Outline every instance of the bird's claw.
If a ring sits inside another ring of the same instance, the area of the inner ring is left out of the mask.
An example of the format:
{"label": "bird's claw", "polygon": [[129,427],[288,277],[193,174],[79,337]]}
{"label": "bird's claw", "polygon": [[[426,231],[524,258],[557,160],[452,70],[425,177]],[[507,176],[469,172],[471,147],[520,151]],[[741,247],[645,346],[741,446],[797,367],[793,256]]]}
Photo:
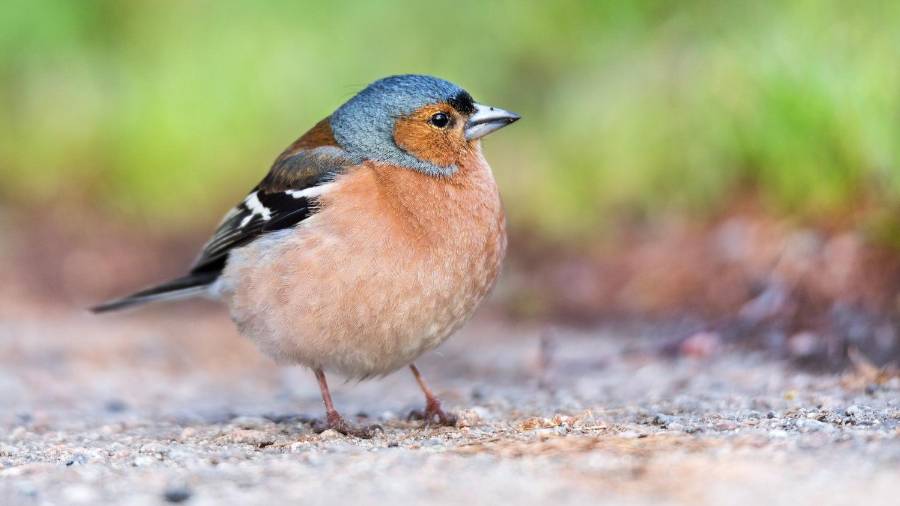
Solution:
{"label": "bird's claw", "polygon": [[458,419],[457,415],[443,411],[439,402],[428,402],[424,411],[418,410],[414,410],[410,412],[407,418],[409,420],[423,420],[425,426],[455,426]]}
{"label": "bird's claw", "polygon": [[317,420],[313,425],[313,430],[317,433],[321,433],[328,429],[333,430],[344,435],[364,439],[369,439],[373,438],[376,432],[384,432],[383,427],[377,424],[357,426],[346,421],[339,415],[329,415],[326,421]]}

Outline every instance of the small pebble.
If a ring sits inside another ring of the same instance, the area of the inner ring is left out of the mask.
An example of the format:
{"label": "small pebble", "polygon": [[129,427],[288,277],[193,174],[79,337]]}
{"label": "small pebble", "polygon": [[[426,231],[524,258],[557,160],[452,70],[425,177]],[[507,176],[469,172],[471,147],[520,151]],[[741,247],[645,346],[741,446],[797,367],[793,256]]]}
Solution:
{"label": "small pebble", "polygon": [[120,413],[128,410],[128,405],[123,400],[119,399],[110,399],[105,403],[104,408],[107,412],[112,413]]}
{"label": "small pebble", "polygon": [[173,486],[165,490],[163,496],[166,502],[173,503],[181,503],[191,499],[192,493],[190,489],[184,486]]}
{"label": "small pebble", "polygon": [[76,453],[67,460],[65,464],[66,466],[81,465],[85,464],[88,460],[87,456],[81,453]]}
{"label": "small pebble", "polygon": [[[482,423],[483,418],[475,408],[462,411],[458,413],[457,426],[460,427],[471,427],[476,426]],[[485,411],[482,407],[480,411]]]}
{"label": "small pebble", "polygon": [[343,437],[340,433],[332,429],[327,429],[319,434],[320,439],[327,440],[335,439]]}

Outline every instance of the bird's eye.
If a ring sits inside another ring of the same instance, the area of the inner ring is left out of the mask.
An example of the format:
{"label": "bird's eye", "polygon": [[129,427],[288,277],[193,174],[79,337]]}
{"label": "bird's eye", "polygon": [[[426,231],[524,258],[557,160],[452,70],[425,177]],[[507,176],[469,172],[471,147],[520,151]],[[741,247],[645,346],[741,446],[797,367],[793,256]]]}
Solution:
{"label": "bird's eye", "polygon": [[444,128],[449,124],[450,120],[449,116],[443,112],[439,112],[431,116],[430,121],[431,124],[439,128]]}

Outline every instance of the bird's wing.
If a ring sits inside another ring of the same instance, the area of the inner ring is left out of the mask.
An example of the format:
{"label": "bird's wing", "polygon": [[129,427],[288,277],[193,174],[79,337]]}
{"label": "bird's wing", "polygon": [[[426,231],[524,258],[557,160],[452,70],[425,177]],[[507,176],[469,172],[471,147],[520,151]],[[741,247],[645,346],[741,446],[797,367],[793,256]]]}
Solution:
{"label": "bird's wing", "polygon": [[287,149],[275,162],[266,177],[238,204],[227,213],[210,240],[204,246],[202,251],[192,266],[191,274],[218,272],[223,268],[231,249],[247,244],[265,233],[293,226],[312,215],[316,198],[326,191],[335,177],[361,161],[338,146],[331,135],[330,127],[326,118]]}
{"label": "bird's wing", "polygon": [[96,313],[117,310],[157,300],[168,300],[201,293],[216,280],[225,266],[231,250],[248,243],[268,232],[293,226],[315,213],[315,202],[337,175],[362,162],[361,158],[352,156],[340,147],[332,135],[329,118],[326,118],[295,142],[276,159],[268,174],[242,202],[229,211],[194,263],[190,272],[184,276],[145,289],[130,295],[101,304],[92,308]]}

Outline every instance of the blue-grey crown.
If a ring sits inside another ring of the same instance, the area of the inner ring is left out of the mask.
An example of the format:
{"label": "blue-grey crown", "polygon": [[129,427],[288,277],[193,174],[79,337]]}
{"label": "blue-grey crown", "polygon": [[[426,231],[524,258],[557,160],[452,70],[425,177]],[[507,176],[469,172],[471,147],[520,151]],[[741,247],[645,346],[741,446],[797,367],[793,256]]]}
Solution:
{"label": "blue-grey crown", "polygon": [[456,165],[442,167],[419,159],[396,145],[393,134],[395,119],[412,113],[425,105],[452,100],[465,90],[452,83],[435,77],[421,75],[397,75],[375,81],[335,111],[330,120],[335,139],[345,149],[356,155],[379,162],[412,168],[433,175],[449,175],[456,171]]}

